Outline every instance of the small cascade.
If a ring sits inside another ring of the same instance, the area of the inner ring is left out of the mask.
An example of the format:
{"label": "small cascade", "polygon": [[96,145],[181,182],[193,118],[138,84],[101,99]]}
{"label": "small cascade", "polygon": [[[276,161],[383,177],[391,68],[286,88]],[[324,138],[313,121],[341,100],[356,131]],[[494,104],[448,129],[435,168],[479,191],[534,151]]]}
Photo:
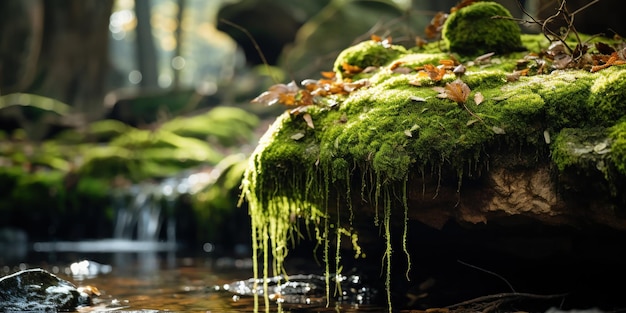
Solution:
{"label": "small cascade", "polygon": [[214,183],[223,172],[225,168],[233,164],[233,162],[243,160],[245,156],[241,155],[221,162],[211,169],[198,169],[184,172],[177,176],[164,179],[159,182],[143,182],[124,188],[113,190],[113,202],[116,213],[113,235],[114,239],[136,240],[146,242],[159,242],[176,243],[176,220],[175,207],[178,200],[184,195],[191,195]]}
{"label": "small cascade", "polygon": [[[158,183],[144,182],[114,192],[113,200],[116,213],[116,219],[113,234],[114,238],[119,239],[146,241],[166,241],[171,243],[176,242],[176,223],[174,211],[174,206],[181,195],[190,194],[190,179],[196,188],[199,183],[203,186],[202,182],[209,173],[200,172],[166,179]],[[165,227],[165,234],[162,234],[162,227]]]}
{"label": "small cascade", "polygon": [[[167,214],[172,208],[175,199],[173,195],[167,196],[163,191],[163,184],[140,183],[123,190],[116,190],[113,200],[116,213],[116,220],[113,235],[115,239],[122,239],[146,241],[159,241],[162,223],[166,217],[169,223],[174,217]],[[172,222],[174,229],[168,231],[167,241],[175,242],[175,222]]]}
{"label": "small cascade", "polygon": [[38,252],[64,251],[97,252],[141,252],[170,251],[178,249],[176,212],[180,200],[185,196],[191,196],[207,188],[211,188],[228,167],[245,159],[245,155],[230,155],[212,168],[198,168],[183,172],[176,176],[164,179],[158,182],[141,182],[128,187],[115,189],[111,191],[113,205],[115,212],[115,223],[112,238],[83,241],[69,241],[35,242],[33,248]]}

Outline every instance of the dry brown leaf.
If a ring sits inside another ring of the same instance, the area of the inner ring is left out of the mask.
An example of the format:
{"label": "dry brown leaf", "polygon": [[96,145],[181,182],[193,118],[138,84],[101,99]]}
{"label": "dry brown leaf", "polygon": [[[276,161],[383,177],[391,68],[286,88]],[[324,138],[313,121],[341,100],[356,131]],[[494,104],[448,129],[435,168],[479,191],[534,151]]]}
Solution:
{"label": "dry brown leaf", "polygon": [[458,79],[450,83],[447,83],[445,87],[445,93],[448,99],[452,100],[460,104],[466,102],[471,92],[469,86],[462,81]]}
{"label": "dry brown leaf", "polygon": [[443,77],[444,76],[446,71],[444,68],[440,68],[436,67],[433,65],[429,64],[425,64],[423,70],[427,73],[429,78],[434,81],[440,81]]}

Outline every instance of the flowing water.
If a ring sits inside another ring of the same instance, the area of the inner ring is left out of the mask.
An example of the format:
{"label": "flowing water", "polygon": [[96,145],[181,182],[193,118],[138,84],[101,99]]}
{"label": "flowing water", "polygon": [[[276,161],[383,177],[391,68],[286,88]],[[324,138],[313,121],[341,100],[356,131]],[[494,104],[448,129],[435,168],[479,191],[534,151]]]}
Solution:
{"label": "flowing water", "polygon": [[[11,240],[0,241],[0,277],[25,269],[41,268],[73,283],[78,287],[84,287],[96,290],[93,299],[93,305],[79,308],[78,312],[100,312],[104,311],[127,312],[253,312],[256,307],[265,312],[264,298],[260,296],[255,307],[254,293],[262,293],[263,289],[252,290],[256,285],[252,282],[253,272],[250,248],[236,240],[218,244],[206,243],[200,247],[191,247],[187,244],[181,244],[177,237],[176,216],[172,212],[177,199],[182,195],[190,195],[213,184],[224,168],[218,165],[211,171],[192,171],[158,182],[136,184],[128,188],[113,191],[112,202],[115,212],[115,220],[112,238],[76,241],[29,242],[23,231],[9,230]],[[341,285],[345,286],[342,297],[331,297],[333,301],[326,302],[325,280],[319,275],[323,270],[310,259],[299,263],[307,265],[289,273],[294,275],[286,285],[284,280],[270,283],[271,311],[285,310],[303,312],[335,311],[342,312],[379,310],[368,304],[373,296],[373,290],[361,283],[356,275],[342,278]]]}
{"label": "flowing water", "polygon": [[[245,254],[237,256],[216,256],[204,250],[200,252],[182,252],[167,244],[117,240],[104,240],[72,243],[36,243],[28,253],[25,261],[0,263],[0,276],[30,268],[42,268],[81,287],[94,291],[93,305],[79,308],[78,312],[101,312],[105,311],[122,312],[254,312],[254,299],[248,287],[252,287],[252,260]],[[285,290],[280,300],[273,295],[270,304],[271,312],[278,312],[277,300],[282,302],[280,310],[295,312],[377,312],[383,309],[354,298],[326,303],[319,275],[294,275],[292,287],[299,282],[299,286],[290,291]],[[258,297],[260,312],[265,310],[263,297]]]}

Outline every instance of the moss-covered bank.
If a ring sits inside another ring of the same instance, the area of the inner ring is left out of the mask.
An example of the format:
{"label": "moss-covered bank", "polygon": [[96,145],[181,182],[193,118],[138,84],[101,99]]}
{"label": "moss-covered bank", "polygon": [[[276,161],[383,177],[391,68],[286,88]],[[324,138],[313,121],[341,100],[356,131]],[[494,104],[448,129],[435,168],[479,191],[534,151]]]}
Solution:
{"label": "moss-covered bank", "polygon": [[[266,267],[254,269],[257,277],[283,273],[282,265],[290,246],[309,230],[321,243],[328,276],[342,269],[339,263],[329,264],[330,259],[340,262],[339,248],[331,250],[331,246],[340,247],[342,240],[353,240],[352,219],[356,214],[354,200],[362,199],[375,208],[371,230],[381,229],[388,246],[383,257],[389,286],[392,251],[406,248],[391,246],[391,211],[401,209],[406,221],[409,211],[421,208],[408,206],[406,188],[425,176],[441,177],[442,171],[456,173],[459,197],[463,198],[463,182],[468,179],[478,179],[487,172],[497,155],[514,155],[511,165],[531,169],[539,166],[554,168],[555,172],[572,170],[577,173],[600,171],[606,185],[615,185],[626,178],[624,110],[626,91],[626,66],[614,66],[595,72],[576,69],[554,70],[540,67],[546,64],[524,57],[548,48],[550,43],[541,35],[522,35],[526,51],[497,54],[486,60],[441,52],[435,43],[419,49],[408,50],[378,41],[367,41],[349,48],[338,56],[334,69],[341,79],[367,79],[365,87],[333,97],[334,106],[309,106],[306,110],[315,126],[310,125],[302,115],[286,113],[279,117],[262,138],[250,161],[243,184],[243,196],[248,203],[253,227],[253,244]],[[437,76],[437,71],[455,57],[467,68],[460,79],[450,69]],[[464,99],[456,99],[449,90],[455,86],[469,86],[469,92]],[[375,69],[355,73],[352,67]],[[525,71],[517,72],[522,64]],[[355,250],[361,249],[355,241]]]}

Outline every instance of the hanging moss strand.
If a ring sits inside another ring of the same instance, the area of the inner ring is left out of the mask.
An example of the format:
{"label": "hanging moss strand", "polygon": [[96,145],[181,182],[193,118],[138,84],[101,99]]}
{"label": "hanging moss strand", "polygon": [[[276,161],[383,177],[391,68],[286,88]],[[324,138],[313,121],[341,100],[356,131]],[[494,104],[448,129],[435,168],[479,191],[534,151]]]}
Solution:
{"label": "hanging moss strand", "polygon": [[386,249],[385,254],[385,266],[386,270],[385,277],[385,284],[387,296],[388,310],[390,313],[392,312],[391,295],[391,269],[392,249],[390,224],[391,216],[391,206],[390,191],[386,189],[384,197],[384,221],[383,219],[385,234]]}
{"label": "hanging moss strand", "polygon": [[[326,306],[328,307],[330,304],[330,271],[329,252],[330,248],[329,227],[329,218],[328,203],[324,203],[324,229],[323,236],[324,244],[323,261],[325,265],[325,274],[326,296]],[[324,189],[325,195],[329,195],[329,185],[328,176],[324,180]]]}
{"label": "hanging moss strand", "polygon": [[408,207],[407,192],[407,188],[408,174],[404,179],[402,188],[403,192],[402,198],[402,202],[404,210],[404,226],[403,231],[402,242],[403,250],[406,256],[407,260],[407,268],[405,276],[408,281],[410,281],[409,275],[411,267],[411,257],[407,246],[408,224]]}
{"label": "hanging moss strand", "polygon": [[[340,280],[341,268],[341,257],[340,253],[341,243],[341,227],[340,210],[337,210],[336,229],[336,240],[335,263],[335,295],[341,296],[342,292]],[[337,202],[337,208],[339,208],[340,199],[338,195]]]}

